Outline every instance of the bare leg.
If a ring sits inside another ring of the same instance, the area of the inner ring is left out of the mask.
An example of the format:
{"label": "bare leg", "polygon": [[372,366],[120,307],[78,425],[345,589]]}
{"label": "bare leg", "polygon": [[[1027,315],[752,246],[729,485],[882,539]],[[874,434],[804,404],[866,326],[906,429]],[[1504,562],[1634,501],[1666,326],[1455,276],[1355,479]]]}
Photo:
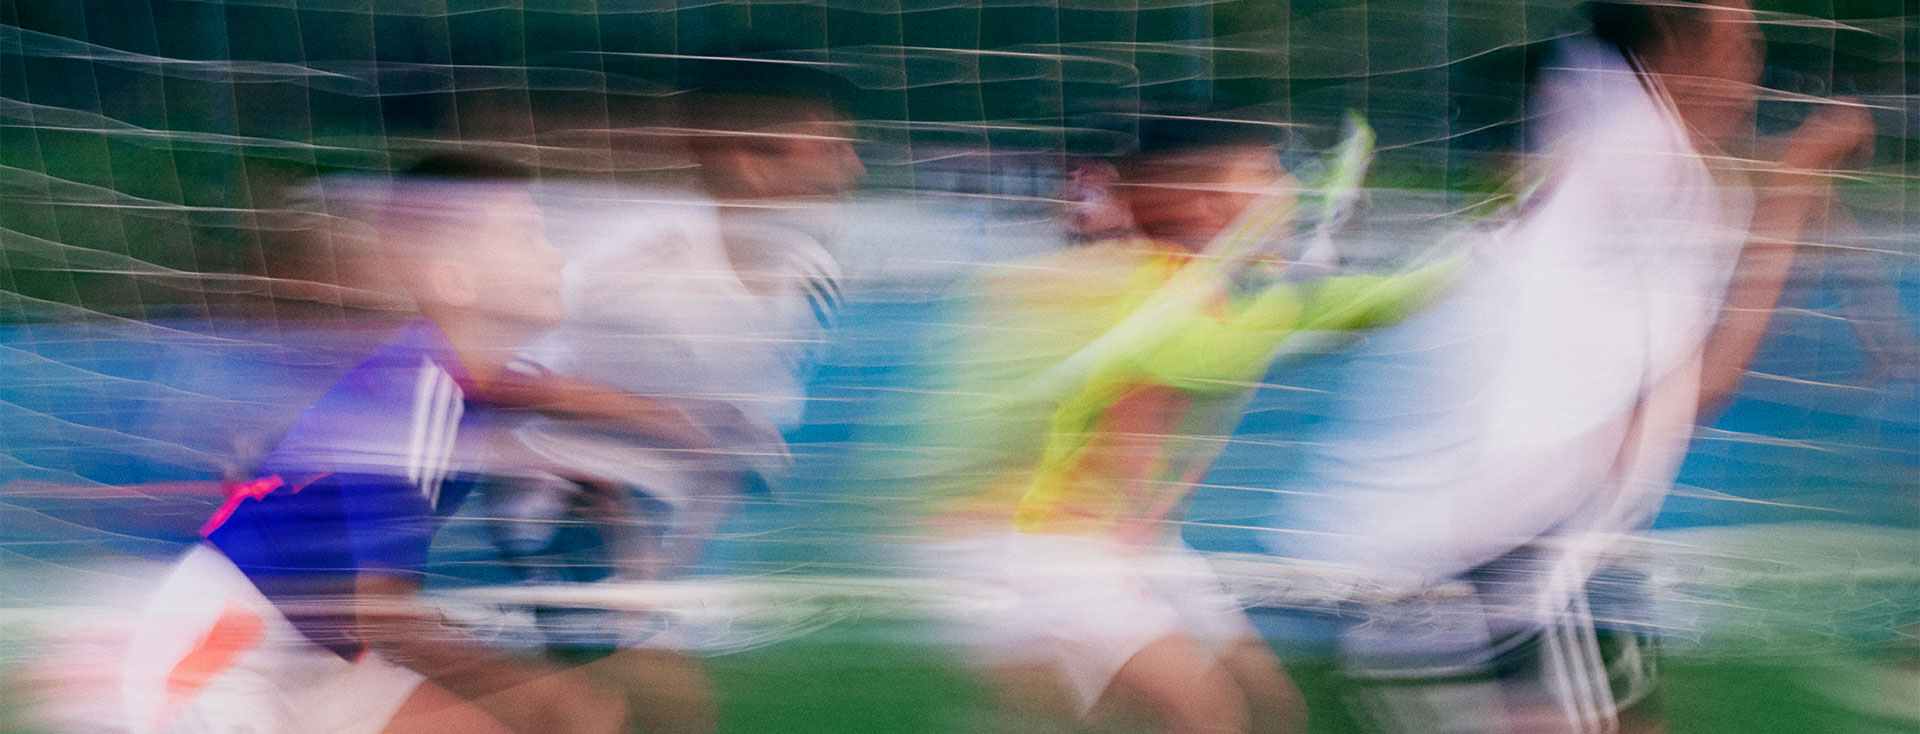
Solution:
{"label": "bare leg", "polygon": [[508,728],[476,706],[463,700],[430,681],[420,685],[403,704],[383,730],[383,734],[512,734]]}
{"label": "bare leg", "polygon": [[628,708],[624,699],[599,682],[573,669],[547,675],[479,698],[474,703],[519,734],[545,734],[563,732],[570,734],[620,734],[627,729]]}
{"label": "bare leg", "polygon": [[1252,731],[1264,734],[1290,734],[1307,731],[1308,714],[1303,696],[1265,642],[1257,638],[1248,638],[1236,642],[1218,661],[1234,680],[1245,696],[1250,710]]}
{"label": "bare leg", "polygon": [[1164,723],[1169,734],[1237,734],[1249,731],[1249,713],[1247,701],[1234,679],[1201,644],[1184,634],[1175,633],[1147,645],[1125,663],[1110,683],[1106,696],[1121,695],[1134,698],[1154,712]]}
{"label": "bare leg", "polygon": [[1031,734],[1054,731],[1063,734],[1074,730],[1075,708],[1068,683],[1054,666],[1040,663],[1017,665],[1002,665],[989,672],[987,676],[997,697],[998,715],[1003,721],[993,730]]}
{"label": "bare leg", "polygon": [[653,649],[627,649],[584,666],[581,670],[616,685],[629,701],[632,727],[648,734],[710,734],[718,729],[717,705],[711,683],[697,660],[676,651]]}

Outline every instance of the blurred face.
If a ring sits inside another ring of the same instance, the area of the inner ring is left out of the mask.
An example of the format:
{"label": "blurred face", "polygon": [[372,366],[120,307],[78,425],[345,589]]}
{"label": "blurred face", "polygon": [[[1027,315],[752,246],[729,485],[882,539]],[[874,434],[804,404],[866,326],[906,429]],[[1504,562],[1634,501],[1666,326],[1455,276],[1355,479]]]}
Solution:
{"label": "blurred face", "polygon": [[[756,127],[747,135],[736,136],[718,145],[705,161],[711,185],[728,196],[747,198],[768,198],[834,196],[851,192],[867,173],[852,144],[856,141],[854,124],[824,107],[802,116],[801,120]],[[765,104],[806,104],[783,100],[768,100]]]}
{"label": "blurred face", "polygon": [[852,191],[867,173],[853,146],[855,131],[851,122],[832,117],[784,126],[777,132],[790,133],[782,139],[782,145],[772,164],[786,175],[778,179],[789,185],[789,195],[837,195]]}
{"label": "blurred face", "polygon": [[542,216],[532,197],[523,188],[460,187],[417,198],[421,205],[438,209],[390,234],[420,240],[419,263],[402,271],[424,306],[445,307],[491,321],[544,329],[561,321],[560,271],[564,258],[547,240]]}
{"label": "blurred face", "polygon": [[475,285],[477,308],[505,317],[541,326],[555,325],[562,319],[561,274],[564,258],[546,237],[544,220],[533,198],[522,189],[484,196],[469,233],[467,245],[474,255],[466,264]]}
{"label": "blurred face", "polygon": [[1701,141],[1723,149],[1750,132],[1763,60],[1763,40],[1748,0],[1722,0],[1698,10],[1699,23],[1665,30],[1666,41],[1652,65],[1686,121]]}
{"label": "blurred face", "polygon": [[1198,250],[1233,223],[1243,210],[1264,197],[1279,194],[1290,198],[1296,186],[1280,165],[1272,148],[1251,145],[1211,148],[1174,154],[1128,166],[1121,174],[1123,178],[1115,190],[1140,232],[1148,237]]}

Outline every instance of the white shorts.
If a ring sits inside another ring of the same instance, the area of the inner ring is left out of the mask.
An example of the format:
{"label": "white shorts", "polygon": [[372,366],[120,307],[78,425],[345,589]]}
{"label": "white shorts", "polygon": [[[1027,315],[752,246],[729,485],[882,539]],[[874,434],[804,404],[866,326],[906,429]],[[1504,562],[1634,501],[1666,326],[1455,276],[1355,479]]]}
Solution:
{"label": "white shorts", "polygon": [[[1645,578],[1625,569],[1605,567],[1566,600],[1544,604],[1534,580],[1547,577],[1553,555],[1536,546],[1524,546],[1462,577],[1472,592],[1351,606],[1346,614],[1363,620],[1342,635],[1342,664],[1356,685],[1348,689],[1371,730],[1386,732],[1617,732],[1620,714],[1658,695],[1657,643],[1644,623]],[[1595,618],[1594,601],[1604,602],[1605,625]]]}
{"label": "white shorts", "polygon": [[958,620],[962,641],[988,665],[1041,663],[1053,666],[1067,677],[1081,715],[1090,711],[1123,665],[1148,645],[1175,633],[1190,636],[1221,655],[1235,644],[1259,637],[1237,601],[1226,591],[1203,556],[1178,541],[1142,548],[1075,536],[1010,532],[931,544],[926,549],[934,565],[959,579],[1008,590],[1016,603],[1000,614]]}
{"label": "white shorts", "polygon": [[177,564],[146,609],[122,670],[121,691],[134,734],[189,732],[215,734],[378,734],[424,679],[369,650],[352,662],[309,640],[286,619],[223,554],[203,544],[189,551]]}

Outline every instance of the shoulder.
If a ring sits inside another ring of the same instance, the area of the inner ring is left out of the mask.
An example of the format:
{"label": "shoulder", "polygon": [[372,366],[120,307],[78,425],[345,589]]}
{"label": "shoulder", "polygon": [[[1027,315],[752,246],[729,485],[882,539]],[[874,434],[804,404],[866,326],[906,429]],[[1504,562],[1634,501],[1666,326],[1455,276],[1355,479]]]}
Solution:
{"label": "shoulder", "polygon": [[302,424],[363,425],[377,421],[387,422],[409,420],[417,409],[416,402],[441,403],[463,400],[468,380],[444,334],[430,320],[419,319],[402,328],[395,336],[344,374],[303,416]]}
{"label": "shoulder", "polygon": [[389,381],[398,380],[404,375],[427,369],[437,370],[464,384],[467,378],[454,349],[444,332],[431,320],[420,318],[408,323],[397,331],[394,336],[359,363],[349,372],[349,376],[367,376]]}
{"label": "shoulder", "polygon": [[716,207],[713,201],[690,192],[664,187],[613,186],[579,183],[544,184],[537,192],[553,244],[567,256],[570,267],[593,262],[595,270],[628,263],[664,266],[691,263],[716,255],[719,241]]}
{"label": "shoulder", "polygon": [[352,368],[312,405],[306,408],[261,467],[268,473],[358,472],[383,475],[395,473],[398,461],[410,466],[423,465],[420,456],[451,449],[451,438],[466,411],[467,378],[438,327],[423,319],[404,327],[394,338]]}

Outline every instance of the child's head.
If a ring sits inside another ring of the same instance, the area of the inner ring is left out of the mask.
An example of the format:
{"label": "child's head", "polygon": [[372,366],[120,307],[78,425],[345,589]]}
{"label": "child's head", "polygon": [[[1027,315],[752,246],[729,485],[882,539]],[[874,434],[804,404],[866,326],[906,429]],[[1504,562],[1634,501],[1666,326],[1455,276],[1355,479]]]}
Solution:
{"label": "child's head", "polygon": [[1643,70],[1657,78],[1690,128],[1704,141],[1721,147],[1750,131],[1763,62],[1764,43],[1749,0],[1589,0],[1584,7],[1596,37],[1619,48],[1624,55],[1636,60]]}
{"label": "child's head", "polygon": [[866,171],[853,147],[855,128],[846,109],[849,84],[822,69],[796,62],[748,59],[708,61],[691,72],[693,88],[685,102],[686,128],[695,129],[688,141],[708,190],[722,199],[743,199],[839,195],[854,189]]}
{"label": "child's head", "polygon": [[1295,188],[1276,155],[1277,126],[1190,116],[1155,116],[1142,118],[1137,149],[1115,161],[1117,196],[1141,235],[1198,250],[1229,226],[1256,200]]}
{"label": "child's head", "polygon": [[412,294],[421,312],[446,326],[459,322],[537,331],[554,325],[561,319],[560,270],[563,259],[546,238],[542,216],[527,187],[528,172],[513,164],[477,156],[440,154],[425,159],[395,178],[378,221],[381,243],[394,273]]}

